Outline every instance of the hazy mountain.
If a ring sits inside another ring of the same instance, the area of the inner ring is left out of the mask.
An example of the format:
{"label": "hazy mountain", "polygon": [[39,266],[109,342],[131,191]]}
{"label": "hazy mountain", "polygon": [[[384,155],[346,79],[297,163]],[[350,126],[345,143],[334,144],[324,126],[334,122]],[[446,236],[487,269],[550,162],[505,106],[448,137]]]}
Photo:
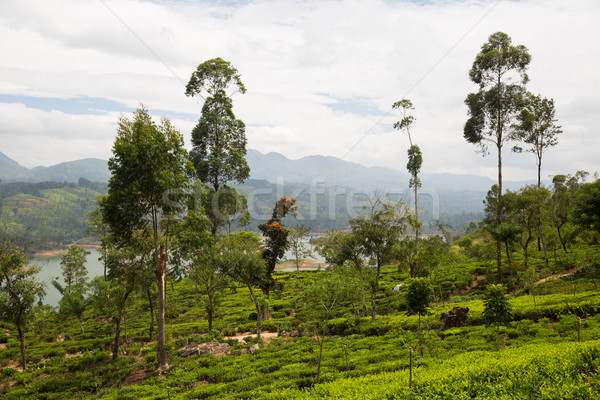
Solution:
{"label": "hazy mountain", "polygon": [[[303,157],[297,160],[291,160],[280,154],[273,152],[264,154],[256,150],[248,150],[247,160],[251,170],[251,178],[256,179],[264,179],[274,183],[301,183],[324,182],[327,187],[336,185],[357,188],[375,189],[380,188],[408,188],[409,176],[406,172],[384,167],[366,167],[357,163],[345,161],[335,157],[315,155]],[[466,190],[478,192],[487,192],[495,182],[490,178],[472,175],[442,174],[429,174],[423,173],[421,177],[423,190],[456,191]],[[505,189],[518,189],[529,182],[521,182],[503,182]]]}
{"label": "hazy mountain", "polygon": [[24,181],[28,182],[61,181],[78,182],[79,178],[84,178],[94,182],[107,182],[109,177],[109,172],[106,160],[91,158],[65,162],[48,167],[39,166],[31,169],[24,167],[0,152],[0,179],[4,182]]}
{"label": "hazy mountain", "polygon": [[0,178],[2,181],[13,180],[20,180],[28,178],[29,170],[22,166],[4,154],[0,152]]}
{"label": "hazy mountain", "polygon": [[[279,153],[272,152],[265,154],[251,148],[246,157],[251,170],[251,178],[268,180],[273,183],[293,183],[318,184],[326,186],[343,186],[353,188],[362,188],[371,190],[385,188],[408,189],[409,177],[406,172],[384,167],[366,167],[360,164],[346,161],[330,156],[313,155],[294,160],[289,159]],[[18,181],[38,182],[45,181],[64,181],[77,182],[80,177],[95,182],[107,182],[109,177],[107,161],[91,158],[67,162],[48,167],[25,168],[0,152],[0,178],[3,182]],[[495,181],[486,177],[471,175],[441,174],[425,174],[421,175],[423,191],[462,191],[487,192]],[[503,182],[506,189],[517,189],[530,182]]]}

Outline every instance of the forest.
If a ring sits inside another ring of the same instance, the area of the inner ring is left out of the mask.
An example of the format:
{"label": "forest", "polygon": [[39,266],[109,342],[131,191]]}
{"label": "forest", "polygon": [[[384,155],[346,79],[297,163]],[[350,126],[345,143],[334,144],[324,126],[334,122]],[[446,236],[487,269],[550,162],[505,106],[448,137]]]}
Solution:
{"label": "forest", "polygon": [[[118,399],[379,398],[588,399],[600,396],[600,243],[600,179],[584,171],[555,175],[547,188],[541,182],[543,152],[557,145],[562,129],[556,120],[553,100],[527,92],[529,50],[498,31],[483,44],[468,75],[478,90],[465,98],[468,114],[463,134],[466,141],[498,157],[498,179],[484,199],[484,218],[451,235],[449,227],[439,222],[436,235],[425,234],[423,203],[419,202],[420,172],[425,157],[412,134],[414,104],[407,98],[392,104],[401,117],[393,127],[406,137],[412,203],[406,204],[382,195],[361,198],[359,211],[314,240],[314,249],[327,263],[319,268],[299,270],[300,262],[312,257],[303,239],[310,231],[293,220],[299,211],[297,198],[286,192],[261,211],[265,219],[252,218],[246,197],[234,187],[249,178],[244,123],[233,113],[233,98],[247,92],[238,70],[220,57],[201,63],[191,75],[184,94],[202,99],[201,117],[192,132],[192,151],[185,150],[183,136],[166,117],[157,122],[143,105],[130,117],[120,117],[109,163],[110,177],[107,187],[89,182],[0,185],[2,226],[0,247],[0,394],[3,399]],[[53,246],[57,237],[85,226],[86,233],[96,237],[105,275],[90,278],[85,265],[87,253],[76,235],[61,257],[62,276],[49,282],[63,295],[56,308],[40,303],[48,286],[35,278],[41,267],[30,263],[24,248],[33,238]],[[533,154],[539,183],[513,191],[502,189],[502,150],[510,143],[513,151]],[[56,223],[40,225],[26,215],[32,202],[69,203]],[[285,253],[295,255],[296,271],[280,270]]]}

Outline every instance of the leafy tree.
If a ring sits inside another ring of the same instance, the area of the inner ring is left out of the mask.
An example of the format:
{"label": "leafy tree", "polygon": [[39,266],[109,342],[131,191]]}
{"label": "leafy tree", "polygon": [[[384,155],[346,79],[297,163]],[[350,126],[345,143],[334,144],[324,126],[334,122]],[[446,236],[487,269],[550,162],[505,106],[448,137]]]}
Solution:
{"label": "leafy tree", "polygon": [[355,281],[339,269],[334,271],[328,272],[313,281],[305,290],[305,297],[306,303],[310,309],[312,317],[316,324],[317,336],[317,340],[319,344],[319,355],[316,381],[319,382],[320,377],[324,338],[328,336],[328,322],[342,303],[352,301],[356,296],[357,290]]}
{"label": "leafy tree", "polygon": [[257,313],[257,336],[260,341],[261,337],[262,318],[261,307],[261,299],[254,293],[254,288],[264,288],[265,275],[265,263],[260,251],[260,240],[253,232],[241,232],[232,234],[223,238],[217,245],[217,252],[218,256],[216,260],[220,267],[221,272],[228,275],[237,282],[247,287]]}
{"label": "leafy tree", "polygon": [[194,283],[198,294],[205,297],[205,309],[207,313],[209,333],[212,332],[218,294],[228,286],[229,281],[228,276],[220,271],[222,267],[219,262],[221,248],[214,243],[222,238],[215,238],[210,235],[210,221],[198,208],[188,213],[179,227],[182,231],[178,238],[179,246],[187,263],[187,273]]}
{"label": "leafy tree", "polygon": [[598,179],[594,182],[584,184],[576,191],[576,202],[573,217],[575,222],[580,225],[587,228],[592,229],[600,233],[600,179]]}
{"label": "leafy tree", "polygon": [[[240,183],[249,177],[249,167],[245,159],[247,142],[245,134],[245,124],[234,116],[231,95],[225,91],[229,90],[245,93],[246,89],[241,80],[240,73],[228,62],[218,58],[201,63],[192,74],[186,88],[186,96],[199,96],[204,98],[204,104],[202,108],[202,115],[197,125],[192,131],[192,142],[193,148],[189,156],[196,169],[196,177],[218,194],[221,187],[229,182],[235,182]],[[207,212],[212,219],[212,233],[215,237],[219,225],[223,222],[218,218],[218,214],[222,213],[223,209],[217,207],[215,212]]]}
{"label": "leafy tree", "polygon": [[83,315],[89,303],[88,299],[86,296],[87,287],[83,286],[78,286],[69,291],[62,292],[62,297],[59,301],[59,309],[61,313],[70,316],[74,316],[78,320],[80,329],[82,333],[86,333],[83,324]]}
{"label": "leafy tree", "polygon": [[82,286],[86,284],[88,272],[85,266],[86,256],[91,253],[77,245],[73,244],[69,248],[61,257],[61,261],[60,262],[65,283],[67,283],[66,292],[71,293],[71,286]]}
{"label": "leafy tree", "polygon": [[531,186],[525,186],[517,192],[512,192],[508,191],[503,198],[505,204],[507,216],[507,220],[521,228],[516,229],[519,241],[524,253],[524,267],[527,268],[529,256],[528,248],[532,240],[537,234],[541,239],[544,251],[546,263],[547,263],[546,246],[542,236],[541,228],[542,220],[542,210],[547,207],[549,196],[549,191],[543,187]]}
{"label": "leafy tree", "polygon": [[375,321],[376,313],[376,297],[378,290],[381,267],[392,260],[394,253],[394,246],[400,239],[400,235],[406,231],[410,218],[407,216],[405,206],[399,203],[385,202],[379,198],[371,203],[367,216],[359,216],[350,220],[350,224],[352,231],[360,241],[362,245],[363,255],[374,260],[375,264],[375,268],[374,279],[370,282],[371,288],[371,318]]}
{"label": "leafy tree", "polygon": [[36,299],[41,299],[45,294],[45,285],[35,280],[35,275],[40,271],[41,267],[28,265],[29,261],[21,248],[3,239],[0,243],[0,319],[14,324],[17,330],[20,344],[21,360],[21,365],[24,371],[26,368],[25,331],[28,321],[31,317]]}
{"label": "leafy tree", "polygon": [[579,171],[574,176],[568,175],[555,175],[552,180],[553,186],[550,202],[550,206],[546,211],[546,217],[554,228],[556,228],[558,239],[564,251],[567,252],[567,245],[574,239],[576,232],[571,223],[572,219],[573,211],[575,207],[575,194],[577,189],[581,186],[583,181],[587,175],[587,172]]}
{"label": "leafy tree", "polygon": [[113,319],[115,326],[115,336],[112,357],[114,361],[118,356],[118,350],[120,345],[121,325],[129,296],[132,294],[140,282],[139,280],[144,274],[145,267],[150,261],[149,255],[151,254],[148,250],[143,248],[142,239],[136,244],[116,249],[110,253],[108,259],[109,267],[110,295],[116,314],[113,313]]}
{"label": "leafy tree", "polygon": [[311,231],[302,224],[295,227],[290,227],[288,239],[290,251],[294,257],[295,265],[296,263],[297,270],[299,270],[300,262],[306,258],[312,256],[312,250],[308,247],[304,241],[304,239]]}
{"label": "leafy tree", "polygon": [[263,319],[269,319],[269,307],[268,303],[270,290],[274,285],[272,274],[275,268],[277,261],[283,257],[288,246],[289,229],[284,226],[282,220],[288,214],[296,216],[295,198],[289,199],[283,195],[275,204],[272,214],[267,223],[259,224],[258,227],[265,239],[265,243],[261,255],[265,262],[266,268],[265,278],[261,282],[261,288],[267,302],[263,309]]}
{"label": "leafy tree", "polygon": [[508,299],[505,294],[506,290],[501,284],[497,284],[488,286],[484,300],[484,310],[483,314],[487,326],[494,325],[496,326],[497,345],[497,350],[500,350],[500,334],[499,329],[500,325],[507,325],[512,319],[512,310]]}
{"label": "leafy tree", "polygon": [[324,258],[327,263],[337,266],[343,266],[347,261],[356,270],[359,276],[362,308],[364,314],[367,313],[365,290],[365,275],[369,272],[364,260],[363,253],[362,244],[359,238],[356,234],[351,232],[345,233],[338,231],[332,231],[318,239],[316,243],[316,251]]}
{"label": "leafy tree", "polygon": [[[516,136],[512,128],[523,107],[523,97],[528,79],[526,71],[531,59],[526,47],[522,45],[513,46],[511,38],[503,32],[496,32],[489,37],[488,42],[484,44],[475,59],[469,74],[471,81],[479,86],[479,91],[468,95],[465,102],[468,108],[469,118],[464,127],[464,136],[467,141],[478,146],[483,154],[488,154],[488,144],[496,147],[498,162],[498,173],[497,196],[500,203],[502,195],[502,149],[504,144]],[[497,242],[496,257],[498,272],[501,268],[501,244]],[[501,223],[501,209],[498,208],[496,226]]]}
{"label": "leafy tree", "polygon": [[211,189],[207,190],[207,194],[204,208],[208,217],[212,221],[218,221],[218,226],[226,228],[226,234],[231,233],[235,226],[236,222],[239,227],[247,225],[250,221],[250,216],[248,209],[247,200],[245,196],[240,193],[234,188],[225,185],[216,192]]}
{"label": "leafy tree", "polygon": [[529,148],[525,149],[518,145],[513,147],[513,151],[520,152],[526,151],[532,153],[536,156],[537,174],[537,186],[541,188],[541,170],[543,153],[550,147],[556,146],[558,143],[557,135],[562,133],[561,127],[556,125],[554,100],[541,97],[540,95],[535,95],[527,93],[524,107],[518,117],[518,122],[516,126],[516,135],[519,140],[529,145]]}
{"label": "leafy tree", "polygon": [[419,357],[423,357],[422,345],[421,316],[427,313],[427,310],[430,305],[432,300],[433,292],[430,282],[428,280],[421,278],[412,278],[409,284],[406,297],[406,301],[407,313],[410,315],[418,314],[419,352]]}
{"label": "leafy tree", "polygon": [[181,197],[188,184],[188,174],[192,171],[183,144],[183,137],[171,124],[167,119],[163,118],[160,125],[155,124],[145,108],[141,107],[134,114],[133,119],[120,118],[117,135],[113,148],[113,154],[108,163],[111,174],[108,193],[101,203],[103,221],[108,224],[117,244],[124,246],[135,243],[137,234],[143,230],[150,235],[153,244],[154,272],[157,284],[157,328],[158,334],[157,353],[158,367],[162,370],[168,366],[165,342],[165,274],[168,257],[168,249],[172,234],[173,214],[181,210]]}

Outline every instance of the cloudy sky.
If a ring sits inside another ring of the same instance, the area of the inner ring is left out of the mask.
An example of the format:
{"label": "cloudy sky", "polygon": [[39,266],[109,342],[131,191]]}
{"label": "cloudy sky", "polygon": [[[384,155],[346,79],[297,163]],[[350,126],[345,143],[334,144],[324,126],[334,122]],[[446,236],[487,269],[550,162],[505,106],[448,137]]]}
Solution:
{"label": "cloudy sky", "polygon": [[[464,98],[477,88],[468,80],[468,72],[482,44],[496,31],[507,32],[515,44],[525,44],[531,55],[529,90],[555,99],[558,119],[564,130],[557,147],[545,153],[543,174],[572,173],[577,170],[600,171],[600,23],[600,2],[596,0],[453,1],[363,0],[316,1],[312,0],[199,1],[155,0],[1,0],[0,11],[0,151],[29,168],[88,157],[109,158],[119,115],[129,116],[142,102],[154,116],[166,115],[183,134],[189,147],[190,131],[198,120],[202,102],[184,95],[185,85],[197,65],[216,56],[229,61],[239,70],[248,92],[234,96],[234,111],[247,125],[248,147],[264,152],[277,151],[292,159],[312,154],[330,155],[369,166],[382,166],[405,170],[408,139],[391,127],[401,116],[390,104],[405,97],[411,99],[416,107],[413,137],[424,153],[423,172],[464,173],[496,177],[496,155],[483,157],[463,139],[462,132],[467,113]],[[535,161],[532,154],[511,155],[507,146],[504,173],[507,180],[535,179]]]}

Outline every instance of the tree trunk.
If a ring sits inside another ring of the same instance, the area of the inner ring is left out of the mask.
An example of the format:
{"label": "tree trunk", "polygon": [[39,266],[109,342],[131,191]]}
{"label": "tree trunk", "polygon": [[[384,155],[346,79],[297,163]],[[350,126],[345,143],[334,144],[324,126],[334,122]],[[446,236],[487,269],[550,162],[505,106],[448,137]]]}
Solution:
{"label": "tree trunk", "polygon": [[538,225],[538,238],[541,239],[542,249],[543,249],[545,264],[547,268],[549,266],[549,262],[547,254],[547,251],[544,239],[543,238],[540,225]]}
{"label": "tree trunk", "polygon": [[156,258],[155,273],[157,281],[157,332],[157,353],[158,369],[162,371],[168,368],[168,363],[166,349],[165,315],[165,309],[166,291],[165,282],[166,252],[164,245],[160,245],[160,255]]}
{"label": "tree trunk", "polygon": [[566,242],[567,241],[563,240],[561,232],[561,226],[559,225],[557,225],[557,231],[559,239],[560,242],[566,254],[567,250],[566,246]]}
{"label": "tree trunk", "polygon": [[502,243],[500,241],[496,241],[496,251],[497,271],[497,279],[498,283],[502,283],[502,274],[501,253],[501,247]]}
{"label": "tree trunk", "polygon": [[266,301],[265,302],[262,306],[260,312],[262,316],[262,320],[269,320],[270,318],[269,302],[270,296],[270,291],[268,287],[264,287],[266,288],[262,288],[262,291]]}
{"label": "tree trunk", "polygon": [[508,241],[507,243],[505,243],[506,252],[508,264],[510,273],[510,277],[512,278],[514,277],[514,273],[511,261],[509,245]]}
{"label": "tree trunk", "polygon": [[421,313],[418,313],[418,331],[419,349],[419,357],[422,358],[423,356],[422,341],[421,322]]}
{"label": "tree trunk", "polygon": [[319,382],[320,378],[321,365],[322,359],[323,349],[324,335],[322,335],[320,341],[317,337],[317,339],[319,342],[319,357],[318,362],[317,375],[316,379],[317,383]]}
{"label": "tree trunk", "polygon": [[415,183],[414,192],[414,201],[415,207],[414,207],[416,223],[415,232],[415,240],[418,240],[419,236],[419,229],[418,208],[418,188],[416,183],[417,177],[415,174],[414,179]]}
{"label": "tree trunk", "polygon": [[258,303],[258,301],[250,285],[247,285],[248,288],[252,299],[255,305],[257,316],[257,325],[256,329],[257,333],[257,338],[260,342],[261,338],[262,318],[261,312],[261,309]]}
{"label": "tree trunk", "polygon": [[[501,109],[498,109],[497,122],[497,130],[496,134],[497,138],[496,146],[497,144],[498,164],[498,198],[497,221],[498,226],[502,221],[502,136],[501,113]],[[496,241],[496,251],[497,272],[498,282],[501,283],[502,282],[501,261],[501,241]]]}
{"label": "tree trunk", "polygon": [[362,271],[362,267],[357,270],[359,271],[359,275],[361,286],[361,296],[363,313],[366,314],[367,312],[366,300],[365,295],[364,283],[364,279]]}
{"label": "tree trunk", "polygon": [[208,298],[207,314],[208,316],[208,327],[209,335],[213,328],[214,304],[214,298],[215,294],[214,291],[209,291],[207,296]]}
{"label": "tree trunk", "polygon": [[380,262],[378,258],[377,263],[377,269],[376,273],[375,280],[372,284],[371,299],[371,315],[372,321],[375,321],[376,317],[376,296],[378,289],[378,283],[380,272]]}
{"label": "tree trunk", "polygon": [[20,345],[21,361],[21,365],[24,372],[27,368],[26,363],[25,340],[24,333],[22,329],[21,324],[19,321],[16,325],[17,328]]}
{"label": "tree trunk", "polygon": [[125,293],[123,298],[119,304],[118,316],[115,320],[115,324],[116,326],[115,331],[115,335],[113,352],[112,359],[116,360],[118,356],[118,351],[120,344],[120,339],[121,323],[126,303],[128,297],[132,290],[133,289],[127,289]]}
{"label": "tree trunk", "polygon": [[154,326],[154,312],[152,299],[151,294],[150,288],[149,285],[146,289],[146,291],[149,303],[150,317],[149,337],[151,342],[153,340]]}

